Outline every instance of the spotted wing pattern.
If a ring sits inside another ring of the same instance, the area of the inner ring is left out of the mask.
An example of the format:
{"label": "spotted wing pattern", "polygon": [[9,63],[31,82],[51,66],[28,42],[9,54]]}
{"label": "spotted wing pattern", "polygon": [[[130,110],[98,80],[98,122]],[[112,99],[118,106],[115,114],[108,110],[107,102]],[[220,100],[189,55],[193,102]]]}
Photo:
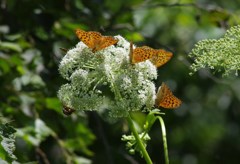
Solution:
{"label": "spotted wing pattern", "polygon": [[95,52],[103,49],[112,45],[116,44],[118,41],[118,40],[110,36],[102,36],[100,39],[96,40],[95,45],[94,49],[93,47],[93,52]]}
{"label": "spotted wing pattern", "polygon": [[152,56],[157,54],[157,50],[151,48],[147,46],[142,46],[144,47],[138,47],[133,50],[132,57],[132,62],[131,60],[132,64],[133,64],[145,61],[151,58],[152,58]]}
{"label": "spotted wing pattern", "polygon": [[181,105],[182,101],[173,95],[172,91],[169,88],[165,83],[162,83],[161,87],[158,89],[157,96],[155,103],[156,106],[158,107],[169,108],[167,109],[172,108],[177,108]]}
{"label": "spotted wing pattern", "polygon": [[101,35],[101,33],[93,31],[86,32],[86,31],[79,29],[77,29],[76,32],[77,37],[90,48],[92,49],[92,52],[95,52],[103,49],[109,46],[116,44],[118,41],[118,40],[110,36],[105,36]]}
{"label": "spotted wing pattern", "polygon": [[149,60],[157,67],[159,67],[163,65],[169,61],[172,57],[174,55],[170,52],[166,51],[162,49],[159,49],[156,55],[155,55]]}

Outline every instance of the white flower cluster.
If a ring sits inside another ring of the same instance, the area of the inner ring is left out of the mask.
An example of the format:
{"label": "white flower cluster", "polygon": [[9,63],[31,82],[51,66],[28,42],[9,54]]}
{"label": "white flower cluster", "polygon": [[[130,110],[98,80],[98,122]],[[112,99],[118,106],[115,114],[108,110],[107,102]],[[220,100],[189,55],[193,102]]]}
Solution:
{"label": "white flower cluster", "polygon": [[58,92],[58,97],[64,105],[77,110],[95,110],[106,109],[112,117],[123,117],[127,115],[129,111],[134,111],[144,109],[151,109],[154,105],[156,95],[155,94],[155,86],[152,80],[157,78],[157,68],[149,61],[147,61],[132,65],[130,62],[130,43],[120,36],[115,36],[118,40],[117,45],[113,45],[94,53],[82,42],[78,43],[75,48],[69,50],[62,60],[59,66],[59,71],[63,78],[64,78],[70,82],[62,86]]}

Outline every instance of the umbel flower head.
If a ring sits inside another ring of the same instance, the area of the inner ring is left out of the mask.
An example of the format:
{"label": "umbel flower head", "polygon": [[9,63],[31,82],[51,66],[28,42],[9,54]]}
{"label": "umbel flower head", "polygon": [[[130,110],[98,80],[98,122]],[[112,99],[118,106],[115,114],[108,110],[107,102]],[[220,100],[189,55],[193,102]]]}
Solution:
{"label": "umbel flower head", "polygon": [[233,72],[236,72],[235,75],[238,76],[238,70],[240,70],[240,25],[233,27],[229,29],[223,37],[219,39],[209,39],[203,40],[198,42],[192,50],[189,55],[190,57],[194,58],[194,62],[191,66],[190,68],[195,72],[203,68],[210,68],[211,70],[215,70],[215,72],[219,72],[223,74],[223,76],[226,76]]}
{"label": "umbel flower head", "polygon": [[63,105],[76,110],[87,110],[89,111],[94,110],[99,111],[104,109],[109,112],[110,116],[119,117],[127,116],[128,112],[146,109],[151,109],[154,105],[156,96],[155,93],[155,84],[151,81],[157,78],[157,68],[149,61],[147,61],[132,65],[130,61],[130,43],[120,36],[113,37],[118,40],[117,45],[112,45],[99,51],[94,52],[86,45],[82,42],[79,42],[74,48],[69,50],[60,63],[59,67],[59,71],[62,77],[68,81],[68,83],[61,86],[60,90],[58,92],[58,96]]}

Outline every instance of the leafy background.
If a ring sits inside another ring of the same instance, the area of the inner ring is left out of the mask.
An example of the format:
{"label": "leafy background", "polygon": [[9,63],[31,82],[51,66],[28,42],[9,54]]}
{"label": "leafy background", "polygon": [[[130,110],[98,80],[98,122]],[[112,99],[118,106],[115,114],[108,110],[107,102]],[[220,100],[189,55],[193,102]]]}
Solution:
{"label": "leafy background", "polygon": [[[37,0],[33,1],[27,0],[0,0],[0,118],[1,122],[0,133],[0,162],[8,162],[17,161],[21,163],[27,162],[48,163],[145,163],[138,155],[129,155],[120,139],[121,135],[128,132],[127,124],[124,119],[110,122],[94,112],[76,113],[69,117],[62,115],[62,106],[56,96],[57,91],[64,82],[58,72],[58,65],[64,54],[59,48],[63,47],[68,49],[72,47],[79,41],[73,32],[77,28],[99,31],[106,35],[121,35],[139,46],[146,45],[156,48],[163,48],[173,52],[174,56],[170,62],[159,69],[159,77],[155,84],[160,85],[162,81],[167,82],[176,95],[184,101],[183,105],[177,110],[164,110],[165,114],[164,119],[166,124],[168,141],[170,163],[176,164],[219,163],[235,163],[239,162],[240,144],[240,114],[239,110],[240,92],[240,81],[238,77],[232,76],[223,79],[219,73],[212,74],[210,70],[202,70],[190,77],[189,65],[193,62],[187,55],[199,40],[210,38],[220,38],[232,26],[239,24],[240,1],[183,0],[164,0],[160,1],[154,0],[145,1],[137,0],[122,1],[118,0],[65,0],[51,1]],[[155,125],[150,134],[152,139],[149,143],[148,148],[150,155],[155,163],[164,163],[160,127]],[[141,127],[145,118],[145,113],[136,113],[134,119]]]}

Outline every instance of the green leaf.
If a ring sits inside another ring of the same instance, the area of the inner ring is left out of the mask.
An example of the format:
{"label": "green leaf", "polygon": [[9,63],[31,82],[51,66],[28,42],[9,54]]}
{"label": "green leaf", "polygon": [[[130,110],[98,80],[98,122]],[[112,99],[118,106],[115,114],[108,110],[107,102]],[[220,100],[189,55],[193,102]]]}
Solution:
{"label": "green leaf", "polygon": [[58,112],[59,112],[59,109],[61,109],[62,105],[58,98],[54,97],[50,97],[45,99],[46,105],[47,108],[52,109]]}
{"label": "green leaf", "polygon": [[18,44],[9,42],[1,42],[0,46],[0,50],[12,50],[16,52],[22,52],[22,49]]}
{"label": "green leaf", "polygon": [[15,155],[13,153],[15,150],[15,134],[16,130],[8,124],[3,124],[1,125],[0,126],[0,139],[1,143],[0,154],[0,158],[7,160],[8,162],[17,159]]}
{"label": "green leaf", "polygon": [[[79,150],[89,156],[92,156],[93,154],[93,152],[87,148],[89,147],[87,146],[91,145],[96,138],[95,136],[89,129],[86,125],[82,123],[79,123],[74,125],[74,131],[70,130],[68,133],[68,139],[64,141],[64,147],[72,151]],[[72,127],[68,127],[66,128],[71,128],[72,130]],[[72,126],[71,124],[70,126]]]}
{"label": "green leaf", "polygon": [[16,90],[22,90],[20,89],[24,86],[31,85],[35,88],[40,88],[45,86],[45,84],[41,77],[38,75],[31,72],[28,72],[22,76],[18,78],[16,78],[13,80],[13,84]]}
{"label": "green leaf", "polygon": [[158,118],[154,115],[157,115],[162,114],[159,109],[153,109],[147,116],[145,126],[144,124],[144,129],[148,132],[149,131],[156,120]]}
{"label": "green leaf", "polygon": [[112,10],[114,12],[115,12],[121,9],[122,5],[126,2],[122,1],[115,1],[114,3],[110,0],[106,0],[105,4],[107,7],[108,8]]}
{"label": "green leaf", "polygon": [[40,39],[45,40],[49,39],[49,37],[47,33],[46,33],[42,27],[39,27],[35,29],[35,33]]}
{"label": "green leaf", "polygon": [[73,138],[75,139],[69,139],[64,142],[65,143],[65,147],[73,151],[76,150],[82,150],[80,151],[87,155],[89,156],[93,156],[94,153],[87,148],[88,145],[85,143],[83,139],[77,138]]}
{"label": "green leaf", "polygon": [[15,65],[19,66],[23,64],[23,62],[21,61],[23,61],[21,57],[18,55],[12,55],[9,59],[10,62]]}
{"label": "green leaf", "polygon": [[129,34],[126,34],[126,38],[130,40],[131,41],[135,42],[139,42],[144,40],[144,38],[140,33],[136,32],[133,32]]}
{"label": "green leaf", "polygon": [[38,146],[40,142],[39,141],[39,140],[35,138],[34,133],[34,127],[32,126],[26,126],[26,127],[19,129],[18,129],[16,134],[18,135],[16,136],[21,138],[31,145]]}
{"label": "green leaf", "polygon": [[48,136],[53,135],[54,132],[40,119],[36,119],[33,126],[28,126],[24,128],[20,129],[18,129],[17,134],[17,136],[22,138],[26,141],[32,145],[37,146],[39,146],[41,142],[45,140]]}
{"label": "green leaf", "polygon": [[35,122],[35,128],[36,138],[40,140],[38,141],[43,141],[49,136],[54,133],[41,119],[36,119]]}
{"label": "green leaf", "polygon": [[133,112],[135,113],[131,113],[133,114],[131,115],[134,121],[136,128],[137,126],[139,130],[141,130],[140,126],[141,127],[144,125],[146,117],[146,116],[147,115],[142,112]]}
{"label": "green leaf", "polygon": [[1,59],[0,62],[0,75],[2,75],[8,73],[10,70],[10,66],[7,60],[3,59]]}
{"label": "green leaf", "polygon": [[73,161],[77,164],[91,164],[92,163],[91,160],[88,159],[83,157],[74,156],[73,159]]}
{"label": "green leaf", "polygon": [[36,74],[32,74],[31,77],[31,84],[36,88],[40,88],[45,86],[45,83],[40,76]]}
{"label": "green leaf", "polygon": [[13,34],[9,35],[6,35],[5,38],[10,41],[13,41],[21,38],[22,36],[22,34]]}

